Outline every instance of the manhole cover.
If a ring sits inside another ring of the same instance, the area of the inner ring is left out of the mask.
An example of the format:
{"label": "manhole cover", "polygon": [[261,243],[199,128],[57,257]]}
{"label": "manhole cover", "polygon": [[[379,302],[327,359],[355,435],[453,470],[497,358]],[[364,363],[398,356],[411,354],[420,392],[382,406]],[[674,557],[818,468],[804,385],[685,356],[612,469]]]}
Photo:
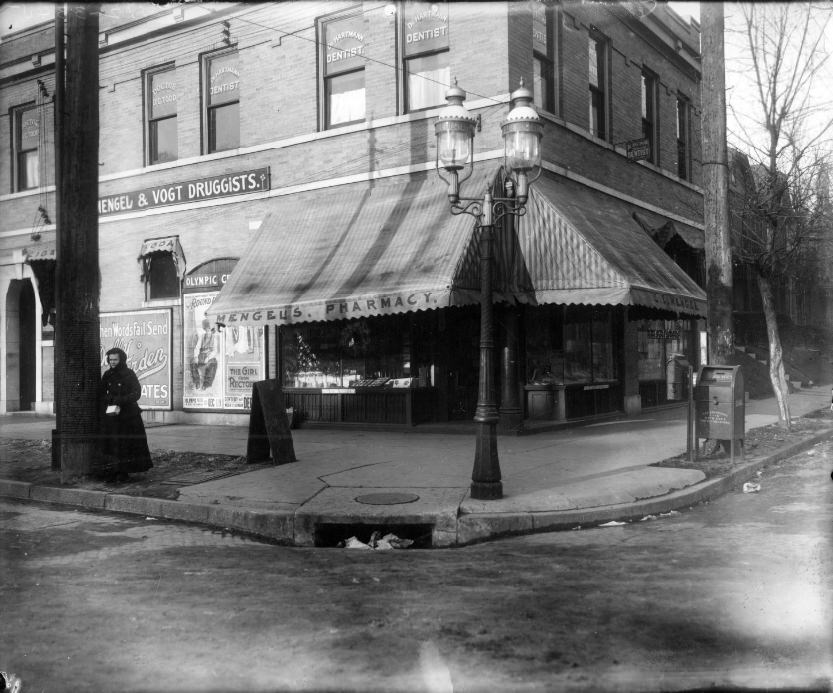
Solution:
{"label": "manhole cover", "polygon": [[360,503],[374,505],[388,505],[412,503],[419,499],[418,495],[407,493],[373,493],[355,497],[355,500]]}

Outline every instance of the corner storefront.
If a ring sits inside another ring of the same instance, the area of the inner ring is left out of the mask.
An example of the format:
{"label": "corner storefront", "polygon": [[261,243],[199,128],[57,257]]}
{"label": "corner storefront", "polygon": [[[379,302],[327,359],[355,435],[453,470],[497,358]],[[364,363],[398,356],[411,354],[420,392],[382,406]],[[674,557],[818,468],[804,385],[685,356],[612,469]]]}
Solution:
{"label": "corner storefront", "polygon": [[[267,348],[287,399],[303,422],[412,424],[453,419],[471,420],[476,400],[479,332],[478,311],[477,231],[466,218],[447,214],[444,187],[428,173],[346,185],[278,199],[205,316],[221,330],[262,327],[274,346]],[[495,292],[502,359],[497,377],[505,403],[518,394],[522,419],[554,421],[592,417],[666,403],[683,395],[682,389],[668,385],[677,353],[696,365],[705,306],[704,292],[664,253],[644,227],[633,204],[549,172],[533,186],[527,213],[516,226],[499,229]]]}

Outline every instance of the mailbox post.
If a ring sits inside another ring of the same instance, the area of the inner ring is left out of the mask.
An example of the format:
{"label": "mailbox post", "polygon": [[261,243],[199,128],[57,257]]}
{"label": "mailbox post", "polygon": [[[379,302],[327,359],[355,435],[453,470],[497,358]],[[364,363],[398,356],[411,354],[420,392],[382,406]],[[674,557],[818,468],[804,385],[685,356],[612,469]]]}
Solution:
{"label": "mailbox post", "polygon": [[699,450],[699,438],[723,440],[729,440],[731,461],[734,462],[734,441],[739,439],[743,455],[743,440],[745,436],[745,391],[741,366],[704,365],[700,367],[694,392],[695,406],[695,448]]}

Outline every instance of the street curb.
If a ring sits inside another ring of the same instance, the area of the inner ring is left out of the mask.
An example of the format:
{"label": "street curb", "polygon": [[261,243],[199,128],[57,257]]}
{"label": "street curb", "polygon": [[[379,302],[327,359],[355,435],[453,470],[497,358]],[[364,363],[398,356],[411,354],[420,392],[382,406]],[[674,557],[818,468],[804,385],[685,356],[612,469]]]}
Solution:
{"label": "street curb", "polygon": [[766,457],[750,458],[748,462],[726,476],[707,480],[687,488],[671,492],[663,496],[639,500],[634,502],[580,510],[548,511],[509,514],[505,513],[477,513],[461,516],[458,520],[457,546],[506,537],[542,532],[588,528],[610,521],[623,522],[638,521],[647,516],[666,513],[695,505],[715,498],[750,479],[760,470],[833,437],[833,427],[804,439],[785,446]]}
{"label": "street curb", "polygon": [[[726,476],[704,481],[687,488],[673,491],[663,496],[638,500],[634,502],[577,510],[500,513],[474,513],[457,516],[456,537],[452,531],[448,532],[446,547],[467,545],[506,537],[560,530],[592,527],[609,521],[630,522],[691,506],[724,494],[753,476],[757,471],[833,437],[832,427],[807,438],[785,446],[766,457],[750,458],[748,462]],[[295,540],[297,510],[273,511],[252,508],[183,502],[146,496],[135,496],[83,489],[36,485],[28,482],[0,479],[0,497],[74,506],[92,510],[103,510],[167,520],[187,522],[246,533],[286,545],[301,546]],[[395,517],[387,517],[388,521],[396,521]]]}

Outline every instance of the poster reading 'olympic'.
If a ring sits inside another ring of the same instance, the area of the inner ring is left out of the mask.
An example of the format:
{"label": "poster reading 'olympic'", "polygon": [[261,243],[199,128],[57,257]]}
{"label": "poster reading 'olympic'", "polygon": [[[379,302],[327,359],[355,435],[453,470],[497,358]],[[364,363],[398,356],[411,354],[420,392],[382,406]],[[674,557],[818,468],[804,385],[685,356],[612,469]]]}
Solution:
{"label": "poster reading 'olympic'", "polygon": [[144,409],[172,409],[172,375],[171,364],[172,340],[171,309],[157,309],[139,311],[104,313],[99,314],[101,371],[107,370],[106,352],[113,347],[121,348],[127,355],[127,366],[135,372],[141,386],[142,394],[138,405]]}

